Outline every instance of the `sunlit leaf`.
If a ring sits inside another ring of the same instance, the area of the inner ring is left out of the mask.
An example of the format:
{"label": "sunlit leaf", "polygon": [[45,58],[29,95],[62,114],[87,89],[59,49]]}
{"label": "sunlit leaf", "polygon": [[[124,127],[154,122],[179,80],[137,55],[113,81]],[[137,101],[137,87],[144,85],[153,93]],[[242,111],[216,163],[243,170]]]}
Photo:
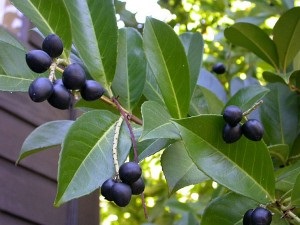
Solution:
{"label": "sunlit leaf", "polygon": [[75,121],[67,120],[60,120],[56,121],[52,121],[45,123],[38,127],[28,135],[23,144],[19,155],[19,159],[16,161],[19,161],[26,157],[30,155],[52,147],[58,146],[63,142],[64,138],[70,127],[73,123]]}
{"label": "sunlit leaf", "polygon": [[[108,111],[94,110],[84,114],[74,122],[64,140],[59,160],[58,183],[58,188],[55,203],[56,207],[72,199],[77,198],[90,193],[101,186],[106,179],[113,176],[115,172],[112,154],[113,144],[113,140],[115,132],[115,124],[118,118],[117,116]],[[125,123],[123,123],[118,142],[118,159],[120,164],[125,161],[131,147],[131,143]]]}
{"label": "sunlit leaf", "polygon": [[131,28],[124,28],[119,31],[118,53],[116,73],[112,84],[112,88],[115,96],[119,96],[119,100],[122,106],[126,109],[130,111],[136,106],[142,94],[146,77],[146,61],[143,49],[143,44],[141,36],[135,29]]}
{"label": "sunlit leaf", "polygon": [[[185,148],[184,144],[180,141],[178,141],[166,148],[162,155],[161,160],[162,168],[168,184],[170,193],[171,194],[175,193],[178,190],[186,186],[200,183],[209,179],[202,171],[200,171],[189,156]],[[180,158],[180,163],[174,166],[174,162]]]}
{"label": "sunlit leaf", "polygon": [[184,144],[189,155],[198,168],[217,182],[235,192],[253,199],[259,202],[264,203],[274,199],[274,185],[275,181],[272,162],[266,146],[263,142],[253,142],[243,137],[237,142],[230,144],[225,143],[222,138],[222,130],[225,123],[221,115],[202,115],[174,121],[177,125]]}
{"label": "sunlit leaf", "polygon": [[177,118],[181,118],[186,116],[189,108],[190,92],[190,78],[188,64],[184,49],[178,37],[172,28],[166,24],[153,18],[147,18],[144,29],[144,47],[147,59],[160,90],[167,108],[172,117]]}

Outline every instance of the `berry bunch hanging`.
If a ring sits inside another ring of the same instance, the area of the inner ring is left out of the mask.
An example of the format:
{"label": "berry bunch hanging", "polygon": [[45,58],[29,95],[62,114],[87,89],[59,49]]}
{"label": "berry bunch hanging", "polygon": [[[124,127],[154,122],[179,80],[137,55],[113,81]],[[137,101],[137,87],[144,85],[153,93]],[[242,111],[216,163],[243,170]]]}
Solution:
{"label": "berry bunch hanging", "polygon": [[256,208],[247,210],[243,217],[243,225],[270,225],[272,221],[272,213],[267,209],[262,207],[258,207]]}
{"label": "berry bunch hanging", "polygon": [[[223,114],[223,118],[226,123],[223,128],[222,134],[223,140],[227,143],[233,143],[240,139],[242,135],[243,135],[250,140],[255,141],[259,141],[262,139],[264,131],[263,124],[262,126],[261,122],[255,119],[248,119],[242,124],[241,123],[242,119],[251,112],[251,109],[246,112],[243,113],[241,109],[237,106],[233,105],[228,105],[224,110]],[[256,106],[252,108],[254,108],[258,105],[254,105]]]}
{"label": "berry bunch hanging", "polygon": [[[35,102],[42,102],[47,100],[49,104],[56,108],[64,110],[69,108],[71,104],[75,93],[79,91],[82,98],[87,101],[91,101],[99,99],[104,94],[105,90],[99,82],[92,80],[87,80],[85,71],[79,63],[73,63],[68,65],[62,70],[58,67],[60,60],[56,59],[63,53],[63,44],[60,38],[55,34],[49,34],[44,40],[42,44],[42,50],[32,50],[27,53],[25,58],[28,66],[33,72],[39,73],[43,73],[50,69],[49,77],[37,77],[30,85],[28,91],[31,100]],[[55,74],[55,69],[62,71],[62,79],[56,79]]]}

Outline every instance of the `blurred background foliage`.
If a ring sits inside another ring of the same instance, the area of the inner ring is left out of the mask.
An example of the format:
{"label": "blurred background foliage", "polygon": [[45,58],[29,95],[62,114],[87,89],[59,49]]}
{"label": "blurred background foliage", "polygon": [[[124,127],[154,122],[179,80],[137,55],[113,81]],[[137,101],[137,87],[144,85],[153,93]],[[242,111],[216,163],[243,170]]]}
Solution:
{"label": "blurred background foliage", "polygon": [[[286,0],[254,0],[250,1],[232,0],[159,0],[156,7],[163,12],[164,18],[157,18],[165,21],[179,34],[186,32],[198,32],[202,34],[204,41],[204,48],[203,63],[202,67],[209,71],[211,71],[213,65],[220,62],[224,64],[227,69],[225,74],[219,75],[215,75],[223,85],[229,94],[230,91],[230,85],[233,78],[243,81],[251,81],[251,78],[257,78],[262,84],[265,82],[262,76],[262,71],[273,71],[273,68],[245,49],[237,46],[232,46],[224,37],[223,32],[225,28],[237,22],[248,22],[257,25],[270,35],[273,27],[275,23],[281,14],[291,8],[300,5],[300,1]],[[115,225],[119,224],[144,225],[193,225],[199,224],[203,210],[210,200],[226,192],[224,188],[211,181],[207,181],[200,184],[190,186],[182,189],[170,196],[163,174],[161,170],[160,159],[161,153],[156,154],[141,162],[144,177],[146,185],[145,196],[149,218],[149,222],[145,222],[144,213],[140,196],[135,196],[130,205],[125,208],[121,208],[116,206],[112,203],[105,201],[101,196],[100,205],[101,225]],[[127,6],[129,1],[115,0],[116,11],[119,27],[125,26],[130,27],[134,27],[142,33],[143,27],[143,20],[138,12],[131,12]],[[143,1],[135,0],[136,4],[144,4]],[[134,4],[134,0],[132,0],[130,4]]]}

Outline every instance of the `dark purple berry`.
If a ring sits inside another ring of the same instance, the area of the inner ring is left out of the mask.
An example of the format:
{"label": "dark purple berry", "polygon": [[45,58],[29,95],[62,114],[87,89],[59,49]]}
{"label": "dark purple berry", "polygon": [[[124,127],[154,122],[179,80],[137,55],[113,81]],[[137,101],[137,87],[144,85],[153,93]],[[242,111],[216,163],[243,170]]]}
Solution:
{"label": "dark purple berry", "polygon": [[28,91],[30,97],[32,101],[37,102],[41,102],[47,100],[53,92],[53,85],[51,81],[48,78],[42,77],[38,78],[36,78],[30,85]]}
{"label": "dark purple berry", "polygon": [[226,122],[232,126],[234,126],[238,124],[242,119],[243,117],[243,113],[241,109],[237,106],[233,105],[230,105],[225,108],[223,113],[223,117]]}
{"label": "dark purple berry", "polygon": [[109,201],[113,201],[112,190],[113,185],[116,184],[116,180],[115,180],[111,178],[109,179],[108,179],[102,184],[101,189],[101,193],[105,198],[106,199]]}
{"label": "dark purple berry", "polygon": [[112,195],[113,200],[116,204],[117,205],[121,207],[124,207],[129,204],[130,200],[131,200],[132,192],[130,186],[127,184],[123,183],[119,182],[121,183],[115,183],[112,187],[111,193]]}
{"label": "dark purple berry", "polygon": [[69,90],[66,89],[62,83],[61,80],[58,80],[54,82],[53,87],[53,92],[49,98],[48,99],[49,104],[56,108],[64,110],[65,109],[69,109],[72,100],[72,96]]}
{"label": "dark purple berry", "polygon": [[142,194],[145,188],[145,184],[142,178],[140,177],[138,180],[130,184],[130,185],[132,192],[133,195],[137,195]]}
{"label": "dark purple berry", "polygon": [[87,101],[97,100],[98,99],[104,94],[105,90],[102,86],[101,84],[96,81],[92,80],[86,80],[85,84],[81,89],[80,91],[81,95],[82,98]]}
{"label": "dark purple berry", "polygon": [[264,131],[263,124],[262,126],[261,122],[255,119],[249,119],[249,120],[245,122],[242,126],[242,133],[249,139],[253,141],[259,141],[262,139]]}
{"label": "dark purple berry", "polygon": [[48,70],[51,65],[52,61],[51,57],[45,52],[41,50],[30,50],[26,55],[25,59],[28,66],[32,71],[38,73],[42,73]]}
{"label": "dark purple berry", "polygon": [[138,163],[134,162],[127,162],[123,164],[122,164],[120,168],[119,169],[119,176],[122,181],[123,182],[129,184],[130,184],[138,180],[141,176],[142,172],[141,168]]}
{"label": "dark purple berry", "polygon": [[67,89],[76,90],[81,89],[85,84],[86,79],[86,75],[84,70],[81,66],[81,65],[77,63],[73,63],[66,67],[62,75],[62,80],[64,85]]}
{"label": "dark purple berry", "polygon": [[223,129],[223,140],[227,143],[231,143],[235,142],[240,139],[242,135],[242,131],[241,126],[242,125],[238,124],[237,125],[233,127],[226,123]]}
{"label": "dark purple berry", "polygon": [[54,58],[58,57],[62,54],[63,50],[63,44],[60,38],[55,34],[49,34],[44,40],[42,44],[42,50],[46,52],[50,57]]}
{"label": "dark purple berry", "polygon": [[250,210],[247,210],[243,217],[243,225],[252,225],[251,218],[251,214],[252,216],[253,209],[248,209]]}
{"label": "dark purple berry", "polygon": [[217,64],[213,65],[212,71],[216,73],[217,74],[221,74],[225,73],[226,69],[226,68],[223,63],[215,63]]}
{"label": "dark purple berry", "polygon": [[272,221],[272,215],[270,211],[269,210],[262,207],[256,207],[258,208],[254,209],[251,215],[251,219],[252,225],[270,225]]}

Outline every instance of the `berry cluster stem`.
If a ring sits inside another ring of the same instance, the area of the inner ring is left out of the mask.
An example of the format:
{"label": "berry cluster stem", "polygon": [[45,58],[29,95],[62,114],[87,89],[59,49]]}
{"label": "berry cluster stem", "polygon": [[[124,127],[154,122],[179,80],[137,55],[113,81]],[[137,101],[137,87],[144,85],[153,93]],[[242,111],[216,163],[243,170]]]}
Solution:
{"label": "berry cluster stem", "polygon": [[253,104],[253,106],[244,112],[243,111],[243,116],[247,116],[248,115],[253,111],[259,107],[263,102],[263,100],[261,100]]}
{"label": "berry cluster stem", "polygon": [[116,177],[118,177],[119,167],[118,158],[118,154],[117,150],[118,146],[118,142],[120,130],[123,120],[123,117],[121,116],[116,123],[115,128],[115,130],[113,140],[113,160],[115,169]]}

